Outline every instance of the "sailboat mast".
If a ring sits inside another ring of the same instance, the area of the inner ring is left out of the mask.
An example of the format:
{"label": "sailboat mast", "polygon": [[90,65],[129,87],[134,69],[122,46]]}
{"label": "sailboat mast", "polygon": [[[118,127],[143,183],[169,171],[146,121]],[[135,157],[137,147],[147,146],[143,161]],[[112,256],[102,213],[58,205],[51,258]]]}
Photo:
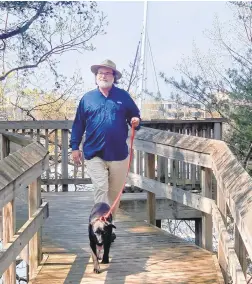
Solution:
{"label": "sailboat mast", "polygon": [[142,102],[144,86],[145,76],[145,61],[146,45],[147,19],[148,5],[148,1],[145,0],[144,3],[144,13],[143,24],[143,28],[141,44],[141,62],[140,67],[141,65],[140,72],[141,76],[140,80],[137,104],[140,111],[142,107]]}

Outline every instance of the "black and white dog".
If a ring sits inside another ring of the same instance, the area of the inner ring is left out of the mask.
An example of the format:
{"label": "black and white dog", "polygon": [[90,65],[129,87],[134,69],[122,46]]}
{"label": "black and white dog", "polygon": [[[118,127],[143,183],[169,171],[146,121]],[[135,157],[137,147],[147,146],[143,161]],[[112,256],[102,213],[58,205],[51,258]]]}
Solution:
{"label": "black and white dog", "polygon": [[100,273],[100,269],[98,256],[98,252],[103,248],[104,252],[103,254],[102,263],[109,263],[109,252],[111,244],[112,238],[112,228],[116,228],[112,223],[112,213],[106,220],[100,219],[110,210],[110,206],[106,203],[102,202],[95,204],[91,211],[89,219],[89,237],[92,257],[94,265],[94,273]]}

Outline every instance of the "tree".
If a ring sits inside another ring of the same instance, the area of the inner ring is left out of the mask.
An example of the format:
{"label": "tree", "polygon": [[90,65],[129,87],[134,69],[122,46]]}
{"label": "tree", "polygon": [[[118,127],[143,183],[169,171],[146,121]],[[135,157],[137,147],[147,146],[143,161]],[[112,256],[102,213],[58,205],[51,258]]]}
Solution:
{"label": "tree", "polygon": [[[218,22],[217,24],[216,31],[212,39],[219,48],[216,53],[212,54],[212,57],[207,59],[200,55],[199,51],[195,50],[194,58],[190,64],[184,63],[178,67],[182,75],[181,82],[172,77],[168,79],[164,73],[159,73],[165,82],[173,86],[179,101],[187,105],[192,105],[199,103],[204,106],[209,113],[217,112],[222,117],[226,118],[230,127],[229,135],[225,137],[232,149],[243,162],[245,169],[252,152],[252,131],[251,124],[252,114],[251,112],[252,100],[252,8],[251,2],[233,2],[229,4],[234,12],[234,21],[235,25],[230,28],[231,32],[224,34]],[[218,68],[217,62],[221,62],[222,56],[228,56],[231,64],[229,68],[224,69],[222,65]]]}
{"label": "tree", "polygon": [[105,17],[98,11],[96,2],[54,1],[27,1],[2,1],[0,4],[0,54],[1,70],[0,81],[4,80],[11,74],[15,72],[19,72],[19,76],[26,76],[39,66],[43,64],[55,77],[55,84],[59,87],[58,77],[60,73],[57,69],[57,63],[56,58],[65,53],[71,51],[76,51],[80,52],[93,50],[94,48],[91,41],[96,35],[104,33]]}

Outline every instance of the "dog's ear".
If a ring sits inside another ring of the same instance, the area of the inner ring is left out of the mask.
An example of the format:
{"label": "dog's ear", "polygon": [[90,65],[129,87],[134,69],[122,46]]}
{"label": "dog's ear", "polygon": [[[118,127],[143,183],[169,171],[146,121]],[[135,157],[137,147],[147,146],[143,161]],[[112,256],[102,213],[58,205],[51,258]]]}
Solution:
{"label": "dog's ear", "polygon": [[105,222],[106,226],[111,226],[111,227],[116,229],[116,226],[113,224],[107,221]]}

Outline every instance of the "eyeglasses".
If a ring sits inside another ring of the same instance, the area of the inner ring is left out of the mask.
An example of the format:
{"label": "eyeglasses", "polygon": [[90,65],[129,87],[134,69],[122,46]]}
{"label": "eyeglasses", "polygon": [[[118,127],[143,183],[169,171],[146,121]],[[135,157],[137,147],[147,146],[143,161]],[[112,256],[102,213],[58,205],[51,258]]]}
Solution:
{"label": "eyeglasses", "polygon": [[98,72],[97,75],[102,76],[103,75],[107,77],[109,76],[113,76],[113,73],[109,72],[104,72],[106,73],[102,72]]}

